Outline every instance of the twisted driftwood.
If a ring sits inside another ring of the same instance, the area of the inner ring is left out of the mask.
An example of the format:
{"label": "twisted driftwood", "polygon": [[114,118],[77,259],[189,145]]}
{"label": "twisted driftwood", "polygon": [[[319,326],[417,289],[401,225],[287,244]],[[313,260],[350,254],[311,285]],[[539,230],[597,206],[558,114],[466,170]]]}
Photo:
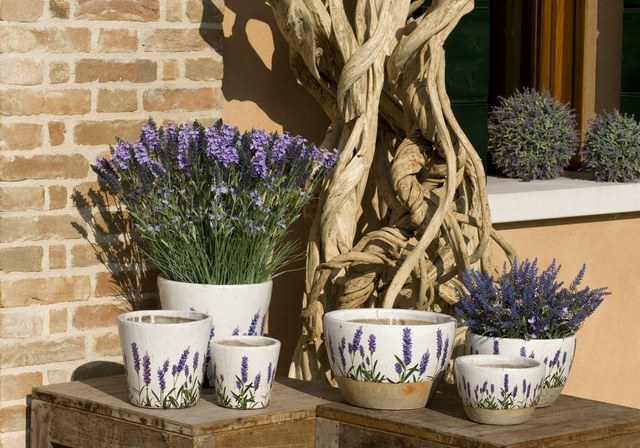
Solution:
{"label": "twisted driftwood", "polygon": [[[461,272],[473,266],[489,269],[489,243],[493,237],[511,259],[515,252],[496,234],[491,225],[482,162],[453,115],[445,87],[445,67],[444,42],[462,16],[473,9],[473,0],[434,0],[428,10],[414,17],[424,1],[398,0],[269,0],[279,27],[290,46],[290,63],[298,80],[320,103],[332,121],[322,146],[339,148],[336,169],[320,194],[308,244],[303,329],[289,375],[310,381],[331,377],[322,337],[322,315],[328,310],[366,306],[412,308],[452,313]],[[344,3],[352,3],[353,20],[349,20]]]}

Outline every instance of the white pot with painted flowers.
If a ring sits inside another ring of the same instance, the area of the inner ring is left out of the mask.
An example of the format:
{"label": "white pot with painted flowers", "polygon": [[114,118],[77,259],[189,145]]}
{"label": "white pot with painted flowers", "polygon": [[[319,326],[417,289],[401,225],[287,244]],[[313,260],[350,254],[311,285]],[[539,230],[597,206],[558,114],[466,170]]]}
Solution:
{"label": "white pot with painted flowers", "polygon": [[546,366],[544,386],[538,407],[548,406],[558,398],[567,381],[576,350],[576,334],[588,316],[593,313],[609,293],[606,288],[580,288],[586,266],[582,268],[568,287],[557,279],[561,266],[554,261],[540,273],[536,259],[520,261],[513,259],[508,272],[506,262],[498,279],[479,270],[469,270],[463,274],[464,290],[456,307],[456,313],[463,325],[468,327],[465,354],[511,355],[536,359]]}

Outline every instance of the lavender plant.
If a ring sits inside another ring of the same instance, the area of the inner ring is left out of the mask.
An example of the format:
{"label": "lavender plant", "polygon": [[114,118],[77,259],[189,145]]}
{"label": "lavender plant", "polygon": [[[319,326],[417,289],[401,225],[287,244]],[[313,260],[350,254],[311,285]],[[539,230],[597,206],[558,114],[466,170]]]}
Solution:
{"label": "lavender plant", "polygon": [[319,149],[300,137],[255,130],[243,133],[220,120],[208,129],[199,124],[159,127],[151,119],[142,129],[140,140],[133,142],[119,140],[116,147],[111,147],[111,159],[99,158],[93,168],[101,182],[109,188],[126,208],[142,237],[144,255],[157,267],[165,278],[176,281],[209,284],[236,284],[259,283],[272,278],[295,257],[296,245],[286,239],[287,230],[300,214],[303,206],[311,200],[313,190],[336,161],[336,151]]}
{"label": "lavender plant", "polygon": [[490,111],[488,127],[488,149],[496,165],[506,176],[527,181],[538,179],[549,179],[559,176],[568,164],[578,145],[575,116],[572,110],[551,96],[548,91],[539,92],[535,90],[524,88],[508,98],[499,98],[499,104]]}
{"label": "lavender plant", "polygon": [[584,158],[583,170],[594,173],[598,181],[613,182],[637,182],[640,178],[640,125],[633,116],[622,114],[616,110],[599,115],[590,123],[591,127],[586,136],[584,145],[581,153]]}
{"label": "lavender plant", "polygon": [[540,274],[538,270],[537,260],[525,260],[520,264],[516,258],[511,264],[509,273],[505,262],[501,277],[496,280],[485,272],[470,270],[462,274],[463,282],[467,292],[463,294],[456,306],[457,315],[473,333],[495,337],[527,339],[544,339],[563,338],[576,333],[587,317],[591,315],[603,301],[603,297],[611,293],[605,288],[592,289],[588,287],[579,289],[586,268],[585,264],[567,289],[557,278],[561,266],[557,265],[555,260]]}

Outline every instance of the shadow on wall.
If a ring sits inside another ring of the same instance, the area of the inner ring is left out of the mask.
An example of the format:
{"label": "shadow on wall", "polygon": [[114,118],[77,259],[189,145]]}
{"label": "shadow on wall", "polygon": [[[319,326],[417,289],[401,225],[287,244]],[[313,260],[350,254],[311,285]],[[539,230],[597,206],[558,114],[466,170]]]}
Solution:
{"label": "shadow on wall", "polygon": [[[225,0],[225,10],[235,16],[231,29],[226,32],[223,40],[224,62],[224,74],[222,87],[225,100],[225,115],[234,121],[251,120],[253,116],[248,117],[236,109],[244,105],[229,107],[230,103],[236,101],[249,103],[248,109],[254,105],[273,122],[282,125],[283,129],[291,133],[301,135],[317,144],[321,142],[329,122],[321,107],[304,88],[298,85],[289,64],[289,47],[279,30],[272,11],[265,1]],[[249,128],[253,127],[249,121],[238,125]]]}
{"label": "shadow on wall", "polygon": [[[71,197],[73,202],[86,226],[74,221],[72,225],[93,249],[95,258],[78,253],[77,265],[90,264],[97,260],[107,268],[112,288],[104,289],[99,285],[96,289],[96,295],[110,296],[114,295],[121,296],[125,302],[126,309],[153,309],[158,307],[157,299],[152,293],[156,292],[155,281],[158,273],[154,270],[145,269],[145,264],[140,246],[133,230],[133,224],[111,195],[103,187],[88,189],[86,195],[75,189]],[[87,232],[87,228],[91,231],[92,236]]]}

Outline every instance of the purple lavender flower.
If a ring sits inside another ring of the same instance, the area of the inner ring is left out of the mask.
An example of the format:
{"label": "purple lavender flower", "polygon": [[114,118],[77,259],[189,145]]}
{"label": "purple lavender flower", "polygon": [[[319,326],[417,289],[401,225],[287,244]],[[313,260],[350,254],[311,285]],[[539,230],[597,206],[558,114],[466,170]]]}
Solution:
{"label": "purple lavender flower", "polygon": [[376,339],[375,334],[371,333],[368,339],[368,349],[371,354],[372,354],[375,352],[376,348]]}
{"label": "purple lavender flower", "polygon": [[563,354],[562,363],[563,367],[566,363],[567,357],[567,353],[566,350]]}
{"label": "purple lavender flower", "polygon": [[199,352],[195,352],[194,355],[193,360],[193,364],[192,364],[194,372],[195,371],[197,371],[199,359]]}
{"label": "purple lavender flower", "polygon": [[226,169],[239,162],[239,155],[236,147],[236,143],[239,137],[238,129],[222,123],[219,128],[212,126],[205,131],[206,147],[206,152],[207,156],[213,159],[222,165]]}
{"label": "purple lavender flower", "polygon": [[141,165],[146,165],[150,163],[151,159],[148,154],[147,149],[141,142],[138,142],[133,145],[134,155],[137,163]]}
{"label": "purple lavender flower", "polygon": [[272,145],[271,152],[270,164],[274,165],[281,161],[284,157],[287,151],[291,144],[292,139],[290,135],[286,132],[285,132],[274,140]]}
{"label": "purple lavender flower", "polygon": [[496,338],[493,342],[493,353],[494,355],[498,355],[500,353],[499,348],[499,340],[497,339]]}
{"label": "purple lavender flower", "polygon": [[403,361],[406,367],[411,364],[412,358],[412,344],[411,329],[408,327],[404,327],[403,330],[402,344],[403,356]]}
{"label": "purple lavender flower", "polygon": [[241,379],[242,383],[246,383],[248,379],[248,358],[247,356],[243,356],[241,362]]}
{"label": "purple lavender flower", "polygon": [[520,349],[520,356],[522,357],[526,357],[526,349],[523,345]]}
{"label": "purple lavender flower", "polygon": [[166,389],[165,372],[161,369],[163,368],[158,368],[157,373],[158,380],[159,382],[160,389],[162,392]]}
{"label": "purple lavender flower", "polygon": [[338,347],[338,350],[340,358],[341,363],[344,369],[346,366],[346,361],[344,351],[346,344],[346,340],[344,336],[343,336]]}
{"label": "purple lavender flower", "polygon": [[504,397],[509,391],[509,375],[505,373],[503,387],[503,391],[501,391],[501,395]]}
{"label": "purple lavender flower", "polygon": [[239,335],[240,331],[239,327],[236,327],[232,332],[232,336],[236,336]]}
{"label": "purple lavender flower", "polygon": [[142,127],[140,139],[142,144],[154,151],[156,151],[160,144],[155,126],[153,123],[147,123]]}
{"label": "purple lavender flower", "polygon": [[142,360],[143,376],[143,380],[146,385],[149,385],[151,381],[151,377],[150,358],[149,356],[146,352]]}
{"label": "purple lavender flower", "polygon": [[402,372],[402,367],[399,362],[396,362],[395,365],[395,369],[396,373],[400,375]]}
{"label": "purple lavender flower", "polygon": [[178,364],[174,364],[172,367],[172,375],[174,376],[181,373],[184,370],[189,353],[190,349],[188,348],[183,351],[183,352],[179,360]]}
{"label": "purple lavender flower", "polygon": [[134,341],[131,345],[133,361],[134,363],[134,368],[137,374],[140,370],[140,361],[139,350],[137,345]]}
{"label": "purple lavender flower", "polygon": [[256,391],[259,388],[261,380],[261,374],[259,371],[258,373],[255,377],[253,383],[253,387]]}
{"label": "purple lavender flower", "polygon": [[442,352],[443,337],[441,329],[437,329],[436,336],[437,347],[436,348],[436,358],[439,360],[441,356]]}
{"label": "purple lavender flower", "polygon": [[271,362],[269,362],[267,369],[267,383],[271,383],[273,379],[273,367]]}
{"label": "purple lavender flower", "polygon": [[443,350],[443,354],[442,358],[440,362],[440,367],[443,368],[447,360],[447,358],[449,347],[450,341],[448,335],[447,338],[445,342]]}
{"label": "purple lavender flower", "polygon": [[423,355],[421,359],[421,361],[419,365],[419,371],[420,375],[424,374],[428,365],[430,357],[430,352],[427,350]]}
{"label": "purple lavender flower", "polygon": [[256,335],[256,328],[260,315],[258,311],[257,313],[255,313],[251,320],[247,334],[247,335],[252,336]]}
{"label": "purple lavender flower", "polygon": [[356,330],[354,334],[352,342],[348,345],[349,354],[354,354],[357,350],[358,352],[361,340],[361,338],[363,333],[362,329],[362,325],[356,329]]}

